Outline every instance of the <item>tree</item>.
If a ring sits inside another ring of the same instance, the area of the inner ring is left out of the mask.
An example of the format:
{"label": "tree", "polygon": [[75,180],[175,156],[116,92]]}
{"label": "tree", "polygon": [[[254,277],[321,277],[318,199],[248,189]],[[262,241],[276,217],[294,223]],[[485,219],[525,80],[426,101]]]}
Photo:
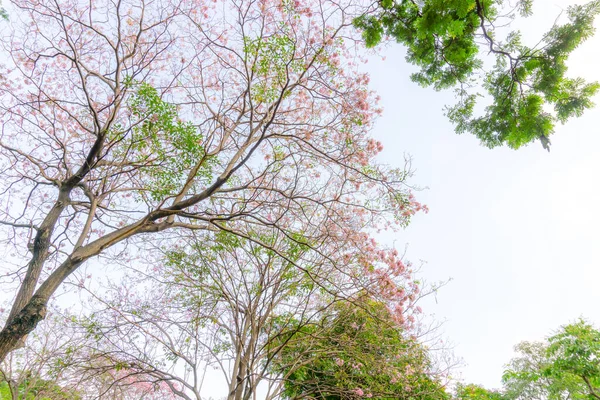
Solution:
{"label": "tree", "polygon": [[73,381],[65,364],[60,361],[70,351],[77,348],[79,343],[76,337],[70,336],[71,343],[65,343],[64,336],[59,333],[59,328],[66,334],[67,328],[61,325],[62,319],[56,315],[52,315],[47,319],[47,323],[42,325],[39,330],[30,336],[25,346],[9,355],[0,365],[0,398],[18,400],[56,400],[81,399],[81,393],[77,384]]}
{"label": "tree", "polygon": [[571,381],[579,382],[579,393],[589,399],[600,399],[600,332],[591,325],[582,320],[576,323],[565,326],[556,334],[549,338],[548,355],[552,362],[550,366],[544,373],[554,380]]}
{"label": "tree", "polygon": [[510,361],[503,375],[503,382],[507,398],[514,399],[562,399],[565,392],[570,393],[577,393],[579,384],[571,379],[552,379],[545,373],[551,365],[551,361],[548,357],[548,352],[547,343],[533,342],[523,342],[514,347],[519,356]]}
{"label": "tree", "polygon": [[285,375],[283,399],[302,399],[306,398],[327,400],[371,398],[376,399],[449,399],[444,387],[443,376],[436,376],[426,348],[399,326],[385,305],[367,297],[353,303],[339,303],[330,312],[322,315],[319,323],[305,327],[290,337],[281,337],[289,342],[276,358],[274,368]]}
{"label": "tree", "polygon": [[511,361],[503,377],[507,393],[513,399],[561,399],[565,398],[580,399],[589,399],[598,398],[600,385],[600,368],[598,364],[600,353],[600,333],[590,325],[581,320],[576,323],[562,327],[557,334],[550,337],[546,343],[521,343],[516,348],[522,356]]}
{"label": "tree", "polygon": [[147,375],[133,374],[131,370],[122,365],[117,367],[109,362],[110,358],[93,347],[94,339],[88,332],[75,324],[76,317],[54,310],[41,325],[39,329],[32,333],[22,347],[12,352],[0,365],[0,398],[18,400],[53,400],[112,399],[116,400],[129,399],[172,399],[173,394],[169,387],[161,382],[157,382]]}
{"label": "tree", "polygon": [[[97,340],[96,353],[110,355],[115,365],[126,365],[127,369],[166,383],[182,398],[200,400],[206,368],[216,368],[222,372],[224,380],[223,396],[231,400],[254,398],[262,384],[264,399],[279,399],[289,376],[303,364],[289,365],[283,372],[280,354],[289,352],[296,342],[305,340],[304,329],[318,334],[329,329],[320,322],[343,304],[347,310],[361,306],[356,297],[368,295],[391,308],[386,314],[397,329],[409,330],[415,309],[414,304],[420,295],[409,268],[405,267],[394,250],[377,249],[371,246],[371,250],[385,256],[385,262],[374,261],[368,268],[347,258],[346,254],[356,254],[366,250],[346,244],[347,248],[331,247],[331,253],[315,256],[308,245],[299,245],[294,239],[278,238],[274,230],[254,228],[248,240],[223,231],[215,236],[198,234],[188,237],[178,237],[176,246],[168,246],[159,258],[146,263],[152,266],[149,270],[140,269],[134,276],[106,291],[110,296],[96,296],[92,304],[103,304],[103,309],[97,309],[82,323]],[[255,242],[260,237],[263,244],[283,240],[278,247],[292,259],[287,259]],[[313,351],[315,357],[336,354],[338,350],[322,347]],[[347,259],[344,269],[339,268],[335,258]],[[135,292],[131,287],[146,287],[145,295]]]}
{"label": "tree", "polygon": [[[459,100],[456,105],[447,109],[447,115],[455,125],[458,133],[469,132],[478,137],[486,147],[505,145],[515,149],[537,140],[549,151],[549,139],[557,122],[565,123],[571,117],[581,115],[584,110],[593,106],[591,99],[600,87],[597,83],[586,83],[582,78],[568,78],[566,62],[571,52],[594,33],[593,20],[600,11],[600,1],[595,0],[585,5],[570,6],[567,11],[569,23],[554,26],[533,46],[526,45],[519,31],[511,32],[502,40],[497,37],[496,27],[501,27],[517,16],[526,17],[532,14],[532,0],[520,0],[506,12],[502,11],[507,2],[502,0],[380,0],[376,11],[358,18],[355,23],[363,32],[367,45],[373,46],[382,41],[385,34],[407,47],[407,61],[419,67],[419,72],[413,74],[411,79],[423,86],[432,86],[437,90],[455,87]],[[482,96],[471,87],[483,85],[490,103],[481,115],[477,100]],[[483,52],[494,54],[496,63],[489,71],[479,72],[484,65],[481,58]]]}
{"label": "tree", "polygon": [[471,384],[463,385],[465,384],[458,384],[455,389],[453,398],[457,400],[502,400],[505,398],[503,394],[497,391],[489,390],[477,385]]}
{"label": "tree", "polygon": [[[0,118],[3,127],[0,139],[2,200],[0,224],[14,255],[6,272],[16,283],[15,299],[0,335],[0,360],[19,345],[45,315],[51,296],[84,264],[100,254],[107,263],[110,255],[119,252],[121,259],[128,257],[129,244],[143,249],[146,238],[158,243],[169,238],[167,231],[198,231],[210,236],[225,232],[244,238],[292,260],[278,245],[283,237],[309,247],[311,254],[330,254],[339,243],[358,243],[364,248],[371,246],[368,231],[405,225],[413,213],[423,208],[404,185],[409,172],[377,164],[373,159],[382,146],[368,135],[378,110],[366,76],[357,71],[353,49],[361,44],[353,38],[352,20],[364,12],[360,6],[323,0],[311,2],[238,1],[216,7],[200,1],[147,2],[142,0],[79,2],[14,0],[10,18],[20,21],[3,45],[7,61],[0,84]],[[272,229],[278,237],[269,245],[245,229],[256,226]],[[362,252],[345,259],[372,265]],[[384,258],[388,255],[371,250],[366,255]]]}
{"label": "tree", "polygon": [[523,342],[514,347],[519,356],[512,359],[507,366],[502,378],[503,384],[503,392],[491,392],[473,385],[460,386],[456,396],[460,399],[495,399],[518,400],[543,400],[584,399],[591,400],[600,399],[600,332],[582,319],[577,322],[561,327],[559,331],[544,342]]}

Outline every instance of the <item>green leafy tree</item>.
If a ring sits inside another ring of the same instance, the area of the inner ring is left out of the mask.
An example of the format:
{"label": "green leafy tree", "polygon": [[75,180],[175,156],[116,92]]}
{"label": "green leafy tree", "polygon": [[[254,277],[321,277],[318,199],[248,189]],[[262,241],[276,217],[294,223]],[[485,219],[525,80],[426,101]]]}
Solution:
{"label": "green leafy tree", "polygon": [[600,332],[591,325],[582,320],[563,327],[545,342],[523,342],[514,347],[519,356],[512,359],[507,366],[502,378],[503,382],[503,392],[495,392],[474,385],[458,386],[456,393],[457,399],[464,400],[578,400],[600,400]]}
{"label": "green leafy tree", "polygon": [[562,399],[566,396],[573,398],[582,398],[576,395],[581,391],[581,382],[571,377],[564,376],[560,378],[558,376],[550,377],[549,373],[552,363],[551,359],[548,356],[548,347],[547,343],[537,342],[523,342],[514,347],[519,356],[514,358],[508,364],[503,376],[503,382],[506,395],[506,398],[523,400],[530,399]]}
{"label": "green leafy tree", "polygon": [[562,327],[558,333],[548,339],[547,343],[532,343],[524,342],[515,347],[521,355],[511,361],[503,377],[506,391],[510,398],[515,399],[600,399],[600,332],[581,319],[576,323]]}
{"label": "green leafy tree", "polygon": [[579,383],[578,398],[600,399],[600,332],[591,325],[582,320],[564,327],[555,335],[548,339],[549,345],[547,351],[549,357],[552,361],[550,365],[544,372],[550,379],[567,380],[572,380]]}
{"label": "green leafy tree", "polygon": [[489,390],[477,385],[471,384],[463,385],[465,384],[460,384],[456,386],[454,398],[457,400],[501,400],[506,399],[501,392],[493,390]]}
{"label": "green leafy tree", "polygon": [[[532,0],[519,0],[511,12],[504,12],[505,0],[381,0],[376,11],[355,20],[355,25],[361,30],[368,46],[374,46],[382,41],[385,36],[390,36],[407,48],[407,61],[419,67],[419,71],[412,75],[412,80],[424,86],[432,86],[437,90],[455,88],[459,102],[446,110],[458,133],[468,132],[474,134],[489,148],[504,145],[515,149],[539,139],[549,151],[549,137],[553,132],[557,122],[563,123],[572,117],[581,115],[584,110],[593,106],[592,97],[599,89],[598,83],[586,83],[582,78],[568,78],[566,62],[571,52],[592,35],[594,18],[600,11],[600,1],[569,7],[567,11],[569,22],[563,25],[555,25],[533,46],[525,45],[519,31],[510,32],[503,40],[498,39],[495,28],[518,16],[525,17],[532,15]],[[482,95],[472,88],[480,82],[491,101],[481,114],[476,113],[482,108],[476,105]],[[485,52],[495,56],[495,65],[489,70],[480,73],[483,63],[481,56]]]}
{"label": "green leafy tree", "polygon": [[283,398],[290,399],[306,398],[324,400],[371,398],[376,399],[425,399],[432,400],[449,398],[440,379],[433,371],[433,367],[427,351],[415,338],[409,337],[398,327],[388,310],[383,304],[369,299],[362,299],[355,303],[341,303],[329,313],[323,316],[319,323],[294,332],[291,337],[282,336],[288,343],[278,356],[275,365],[285,382]]}
{"label": "green leafy tree", "polygon": [[76,392],[62,387],[51,381],[43,379],[38,376],[30,375],[25,381],[21,382],[17,387],[11,388],[8,382],[0,382],[0,399],[31,400],[77,400],[81,399],[80,395]]}

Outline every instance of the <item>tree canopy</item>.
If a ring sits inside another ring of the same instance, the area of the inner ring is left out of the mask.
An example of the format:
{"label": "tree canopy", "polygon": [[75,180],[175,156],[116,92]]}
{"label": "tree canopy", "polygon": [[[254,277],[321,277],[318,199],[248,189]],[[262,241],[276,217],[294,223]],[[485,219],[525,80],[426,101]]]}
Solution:
{"label": "tree canopy", "polygon": [[[269,399],[447,399],[449,395],[429,351],[417,336],[423,285],[398,249],[375,240],[381,231],[395,232],[407,226],[416,213],[429,211],[414,195],[410,164],[386,165],[378,157],[384,146],[371,132],[382,110],[360,65],[367,50],[389,36],[408,48],[408,61],[419,68],[412,80],[437,89],[455,88],[460,102],[446,111],[459,132],[472,132],[489,148],[505,144],[515,148],[539,139],[547,149],[555,124],[583,113],[600,86],[567,76],[567,58],[576,47],[593,33],[593,20],[600,10],[600,0],[568,9],[569,23],[554,26],[536,46],[528,46],[516,31],[499,41],[495,27],[514,16],[531,14],[531,2],[524,0],[505,16],[501,0],[384,0],[374,3],[351,0],[158,0],[11,0],[0,46],[0,242],[7,255],[0,267],[0,283],[12,300],[1,316],[0,360],[3,370],[2,393],[55,391],[53,395],[92,397],[81,385],[69,393],[71,379],[80,378],[105,396],[201,399],[202,370],[217,365],[227,381],[227,400],[247,400],[256,396],[260,382],[270,385]],[[583,323],[566,328],[542,347],[522,347],[524,358],[505,379],[515,398],[537,391],[598,397],[597,331]],[[68,286],[90,301],[80,315],[65,319],[63,332],[38,337],[55,296]],[[459,397],[497,399],[498,393],[466,385],[457,392]],[[497,63],[487,72],[482,72],[485,51],[494,54]],[[476,89],[485,88],[493,103],[482,109]],[[115,268],[118,282],[100,283],[108,268]],[[53,349],[51,362],[33,356]],[[554,382],[557,388],[538,387],[545,379]],[[82,346],[64,346],[63,339]]]}
{"label": "tree canopy", "polygon": [[[486,147],[506,145],[515,149],[537,140],[547,149],[556,123],[564,123],[572,117],[581,115],[584,110],[593,106],[592,99],[600,87],[597,83],[586,83],[582,78],[567,78],[567,63],[569,55],[584,41],[594,33],[594,19],[600,11],[600,1],[593,1],[583,5],[570,6],[566,13],[569,21],[562,25],[556,24],[533,45],[529,45],[519,31],[513,31],[499,39],[499,28],[517,16],[526,17],[532,14],[533,0],[519,0],[514,7],[506,11],[512,5],[503,0],[382,0],[374,13],[361,16],[355,20],[355,25],[363,31],[363,36],[368,46],[375,46],[388,36],[405,46],[407,50],[406,60],[420,69],[410,77],[422,86],[431,86],[437,90],[454,88],[459,102],[447,109],[447,115],[454,124],[458,133],[468,132],[477,136]],[[495,65],[491,68],[484,68],[484,52],[495,56]],[[477,91],[481,87],[486,92],[484,97]]]}
{"label": "tree canopy", "polygon": [[318,324],[304,327],[290,338],[283,337],[282,340],[289,340],[290,344],[284,347],[275,360],[275,369],[281,369],[286,378],[284,386],[283,397],[290,400],[309,398],[317,400],[333,400],[369,398],[382,400],[386,399],[441,400],[448,398],[444,385],[443,376],[436,374],[426,348],[397,325],[384,305],[364,297],[355,303],[341,303],[330,312],[324,315]]}
{"label": "tree canopy", "polygon": [[[351,264],[380,280],[383,288],[391,278],[380,267],[401,276],[406,270],[397,253],[378,244],[370,237],[377,229],[398,229],[406,225],[414,213],[427,210],[414,197],[406,181],[411,171],[382,164],[375,160],[383,145],[372,137],[371,130],[379,111],[366,74],[358,70],[356,52],[362,45],[351,22],[366,10],[352,1],[346,5],[326,0],[300,4],[275,1],[227,1],[220,5],[191,2],[100,1],[91,3],[18,0],[12,3],[11,17],[21,21],[3,44],[7,56],[0,84],[0,118],[3,126],[0,143],[2,205],[0,213],[4,244],[14,249],[16,265],[7,266],[6,276],[14,277],[15,300],[0,336],[0,360],[43,320],[50,297],[88,261],[134,248],[130,254],[178,242],[176,235],[195,232],[209,240],[223,232],[253,241],[302,269],[318,258],[341,270]],[[288,253],[290,240],[309,249],[300,260]],[[396,300],[400,312],[403,293]]]}
{"label": "tree canopy", "polygon": [[458,399],[489,400],[539,400],[543,399],[552,400],[574,399],[587,400],[596,400],[600,398],[600,332],[590,324],[582,320],[562,327],[556,333],[543,342],[523,342],[514,347],[518,355],[508,363],[502,377],[503,385],[503,391],[490,391],[474,385],[459,386],[457,393]]}

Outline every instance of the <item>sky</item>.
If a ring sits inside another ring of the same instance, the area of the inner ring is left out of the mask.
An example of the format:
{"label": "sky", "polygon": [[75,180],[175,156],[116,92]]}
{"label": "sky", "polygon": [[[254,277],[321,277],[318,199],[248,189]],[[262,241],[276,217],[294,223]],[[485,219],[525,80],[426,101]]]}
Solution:
{"label": "sky", "polygon": [[[506,148],[489,149],[481,146],[476,138],[468,134],[457,135],[443,113],[444,104],[453,104],[453,93],[424,89],[411,82],[408,77],[413,69],[404,62],[404,53],[400,46],[390,45],[377,56],[372,57],[366,67],[371,76],[371,84],[381,97],[384,111],[375,128],[375,134],[384,144],[381,162],[399,166],[404,156],[410,156],[415,173],[410,183],[425,188],[417,193],[417,198],[429,206],[430,213],[416,216],[407,229],[384,238],[399,247],[407,246],[407,258],[417,264],[424,262],[419,274],[430,282],[452,280],[436,294],[423,302],[424,311],[444,323],[440,331],[453,345],[453,353],[465,363],[453,373],[466,382],[480,384],[490,388],[499,387],[504,365],[514,356],[513,346],[522,341],[542,340],[563,325],[582,317],[600,327],[600,233],[600,189],[597,182],[600,169],[600,107],[587,111],[584,116],[557,127],[549,154],[537,142],[517,151]],[[523,31],[525,43],[533,41],[550,28],[558,15],[569,5],[584,2],[569,0],[536,0],[533,5],[534,16],[515,26]],[[570,58],[570,76],[581,76],[590,80],[600,80],[600,35],[584,43]]]}

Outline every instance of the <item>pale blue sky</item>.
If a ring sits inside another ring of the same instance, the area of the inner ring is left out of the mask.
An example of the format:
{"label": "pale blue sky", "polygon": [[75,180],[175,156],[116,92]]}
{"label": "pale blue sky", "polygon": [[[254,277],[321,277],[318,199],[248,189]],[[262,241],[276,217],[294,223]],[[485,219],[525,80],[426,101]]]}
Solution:
{"label": "pale blue sky", "polygon": [[[400,246],[409,241],[407,259],[427,261],[420,273],[430,281],[453,279],[437,296],[437,304],[432,298],[424,303],[425,312],[435,313],[437,320],[448,320],[443,327],[444,334],[455,344],[454,352],[468,364],[457,371],[466,381],[493,387],[499,387],[504,364],[513,356],[512,347],[520,341],[542,339],[561,325],[583,316],[598,326],[600,322],[600,249],[598,245],[600,221],[600,190],[598,186],[600,167],[600,108],[588,111],[584,116],[558,128],[552,139],[552,151],[548,154],[538,142],[517,151],[504,148],[490,150],[479,145],[478,140],[470,135],[456,135],[443,113],[443,105],[453,103],[453,94],[420,88],[407,79],[411,69],[404,61],[401,46],[391,46],[385,51],[386,61],[373,57],[367,66],[373,87],[381,96],[384,113],[374,130],[386,147],[381,157],[384,162],[398,165],[404,153],[412,155],[415,172],[412,182],[427,189],[417,194],[430,208],[430,214],[417,216],[406,230],[388,238]],[[583,3],[570,0],[537,0],[534,4],[534,16],[524,25],[525,39],[535,40],[550,27],[558,14],[570,4]],[[591,80],[600,80],[600,37],[595,37],[578,49],[571,59],[571,74],[583,76]]]}

